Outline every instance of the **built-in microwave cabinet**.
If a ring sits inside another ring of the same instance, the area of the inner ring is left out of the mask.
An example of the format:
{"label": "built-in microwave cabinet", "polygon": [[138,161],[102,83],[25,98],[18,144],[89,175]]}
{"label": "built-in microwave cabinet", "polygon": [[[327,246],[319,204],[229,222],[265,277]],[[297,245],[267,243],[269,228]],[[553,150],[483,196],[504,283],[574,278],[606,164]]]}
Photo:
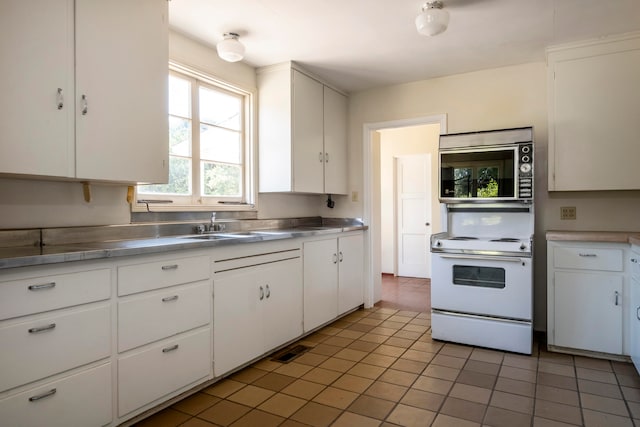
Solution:
{"label": "built-in microwave cabinet", "polygon": [[637,160],[640,156],[640,124],[637,113],[640,107],[640,32],[629,35],[549,48],[547,52],[548,62],[548,95],[549,141],[548,181],[550,191],[617,190],[640,189],[640,181],[636,178]]}
{"label": "built-in microwave cabinet", "polygon": [[259,163],[259,192],[288,192],[318,194],[348,194],[347,157],[347,96],[317,79],[294,63],[286,63],[258,69],[259,107]]}
{"label": "built-in microwave cabinet", "polygon": [[0,174],[22,175],[102,181],[135,182],[166,182],[168,174],[168,86],[167,82],[168,44],[168,8],[166,0],[116,0],[112,1],[60,0],[41,1],[3,0],[0,6],[0,43],[4,59],[0,64],[2,103],[0,107],[3,137],[0,143]]}

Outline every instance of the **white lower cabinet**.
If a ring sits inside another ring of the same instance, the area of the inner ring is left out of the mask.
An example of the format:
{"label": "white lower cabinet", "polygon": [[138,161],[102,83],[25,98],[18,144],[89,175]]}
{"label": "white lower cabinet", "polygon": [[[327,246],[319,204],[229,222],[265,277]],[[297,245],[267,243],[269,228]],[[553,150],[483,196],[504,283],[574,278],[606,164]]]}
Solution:
{"label": "white lower cabinet", "polygon": [[570,352],[574,350],[613,355],[629,355],[629,350],[629,286],[625,267],[629,245],[609,243],[575,242],[561,242],[549,241],[548,246],[548,311],[547,340],[550,348]]}
{"label": "white lower cabinet", "polygon": [[556,272],[554,276],[555,288],[554,292],[555,304],[555,313],[554,345],[563,347],[615,354],[622,354],[623,311],[622,307],[623,289],[623,280],[622,276],[592,273]]}
{"label": "white lower cabinet", "polygon": [[211,328],[207,327],[190,333],[186,333],[120,357],[118,361],[118,416],[124,416],[130,412],[184,387],[207,378],[210,373]]}
{"label": "white lower cabinet", "polygon": [[363,234],[359,232],[351,235],[328,239],[308,241],[304,243],[304,331],[308,332],[334,319],[339,315],[359,306],[363,303]]}
{"label": "white lower cabinet", "polygon": [[634,244],[632,247],[630,259],[631,274],[630,291],[631,296],[629,321],[630,323],[630,354],[637,371],[640,372],[640,246]]}
{"label": "white lower cabinet", "polygon": [[212,374],[211,355],[212,334],[211,325],[212,291],[210,276],[211,257],[200,255],[186,256],[182,254],[177,255],[165,255],[134,258],[118,267],[118,353],[117,369],[118,417],[132,416],[161,402],[161,398],[168,398],[187,387],[211,378]]}
{"label": "white lower cabinet", "polygon": [[209,281],[203,281],[193,284],[168,288],[123,298],[118,303],[118,350],[122,352],[175,334],[209,324],[211,320],[210,306],[211,286]]}
{"label": "white lower cabinet", "polygon": [[[302,335],[302,271],[299,250],[280,252],[277,258],[261,265],[262,259],[260,255],[245,258],[245,265],[224,271],[224,263],[216,264],[216,269],[223,269],[215,273],[214,280],[214,375],[220,376]],[[237,260],[228,260],[227,264],[234,264]],[[265,254],[265,259],[270,256]]]}
{"label": "white lower cabinet", "polygon": [[52,312],[44,316],[30,316],[17,323],[7,325],[0,328],[0,341],[2,348],[0,357],[0,392],[108,357],[111,353],[111,310],[109,304],[101,303],[96,306]]}
{"label": "white lower cabinet", "polygon": [[86,370],[0,400],[0,423],[5,426],[36,427],[103,426],[110,424],[112,420],[111,362],[100,366]]}

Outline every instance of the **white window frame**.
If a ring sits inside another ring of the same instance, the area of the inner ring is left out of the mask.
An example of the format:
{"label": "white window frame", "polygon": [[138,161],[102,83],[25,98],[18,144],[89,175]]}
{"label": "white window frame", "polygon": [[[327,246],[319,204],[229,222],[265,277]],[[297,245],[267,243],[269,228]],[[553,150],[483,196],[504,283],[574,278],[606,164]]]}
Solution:
{"label": "white window frame", "polygon": [[[198,85],[193,83],[200,82],[207,86],[212,86],[222,91],[242,96],[244,100],[243,137],[242,153],[243,157],[242,171],[243,175],[243,198],[229,198],[205,197],[201,196],[201,185],[199,149],[199,129],[200,121],[199,112],[192,112],[192,194],[188,196],[153,194],[140,194],[135,186],[135,196],[131,208],[131,212],[142,212],[146,211],[161,212],[192,211],[257,211],[257,195],[256,150],[255,142],[256,104],[256,90],[223,81],[210,75],[170,60],[168,74],[175,74],[182,78],[191,79],[192,105],[194,105],[193,96],[198,90]],[[142,200],[150,200],[150,203],[140,202]],[[225,201],[231,203],[219,203]],[[162,202],[168,200],[172,202]]]}

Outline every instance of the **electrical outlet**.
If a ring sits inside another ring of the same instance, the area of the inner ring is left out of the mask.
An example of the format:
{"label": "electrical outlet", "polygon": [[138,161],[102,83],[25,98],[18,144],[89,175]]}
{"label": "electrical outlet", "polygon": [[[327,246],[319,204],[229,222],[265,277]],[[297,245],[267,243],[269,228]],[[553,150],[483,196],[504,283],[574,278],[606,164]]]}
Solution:
{"label": "electrical outlet", "polygon": [[576,207],[561,207],[561,220],[575,220],[576,218]]}
{"label": "electrical outlet", "polygon": [[358,202],[359,195],[357,191],[352,191],[352,202]]}

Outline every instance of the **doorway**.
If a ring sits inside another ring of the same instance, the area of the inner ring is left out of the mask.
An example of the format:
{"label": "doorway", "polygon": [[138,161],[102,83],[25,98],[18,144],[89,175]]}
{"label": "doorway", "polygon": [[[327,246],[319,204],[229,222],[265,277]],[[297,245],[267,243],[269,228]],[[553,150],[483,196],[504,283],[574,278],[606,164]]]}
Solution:
{"label": "doorway", "polygon": [[[431,149],[437,153],[437,135],[445,133],[447,128],[446,114],[428,116],[411,119],[365,124],[363,130],[364,202],[364,211],[363,220],[370,227],[365,244],[365,274],[369,289],[367,289],[365,305],[371,306],[382,298],[382,259],[389,260],[386,248],[384,257],[382,253],[382,234],[383,224],[381,214],[381,187],[380,164],[381,158],[380,145],[385,131],[394,132],[427,125],[437,128],[435,140]],[[436,202],[432,208],[431,232],[435,233],[440,230],[439,206]],[[437,178],[432,177],[433,185],[437,184]],[[437,160],[437,156],[433,155],[432,162]],[[432,168],[432,173],[438,169]]]}

